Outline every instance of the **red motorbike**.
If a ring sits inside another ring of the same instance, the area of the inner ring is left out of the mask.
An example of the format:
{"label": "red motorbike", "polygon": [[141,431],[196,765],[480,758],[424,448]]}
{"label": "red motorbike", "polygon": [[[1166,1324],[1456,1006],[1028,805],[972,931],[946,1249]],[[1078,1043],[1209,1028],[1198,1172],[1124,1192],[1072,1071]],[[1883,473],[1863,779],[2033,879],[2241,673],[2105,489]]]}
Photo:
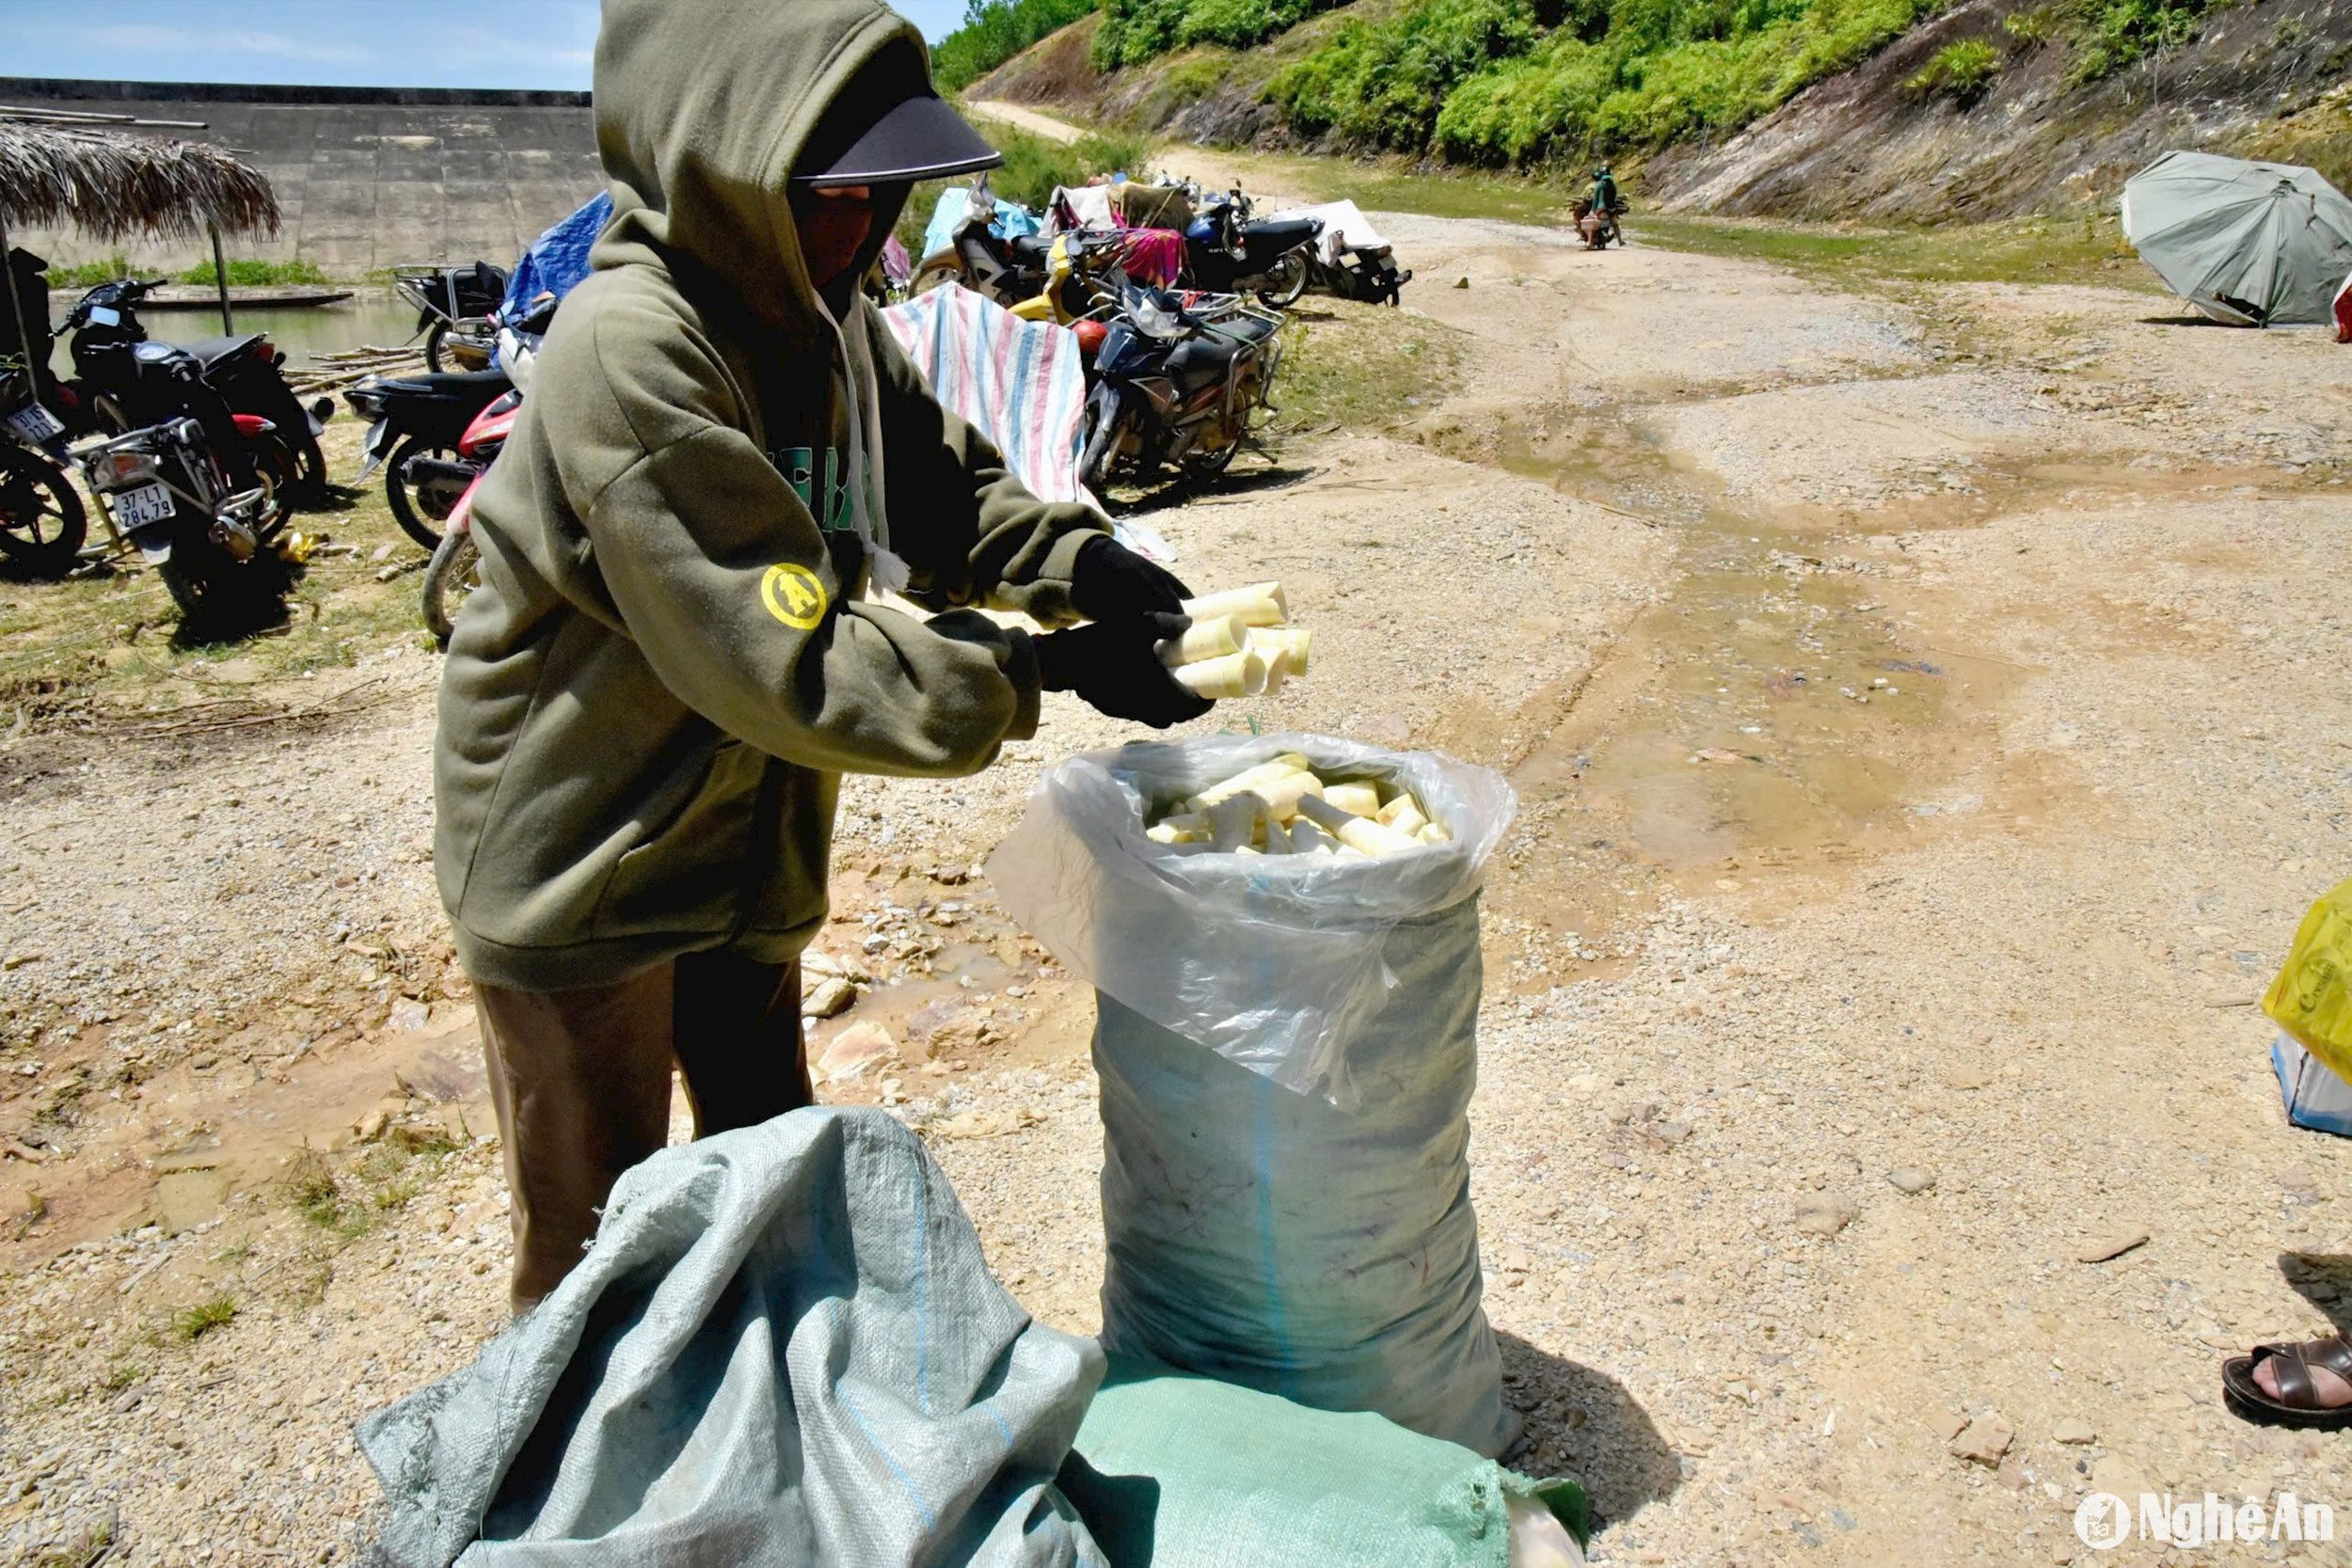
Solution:
{"label": "red motorbike", "polygon": [[449,643],[457,611],[479,582],[479,552],[471,534],[471,508],[480,487],[518,418],[523,396],[519,389],[507,392],[482,409],[461,435],[457,447],[460,461],[476,465],[478,470],[452,508],[422,581],[422,612],[426,625],[443,647]]}

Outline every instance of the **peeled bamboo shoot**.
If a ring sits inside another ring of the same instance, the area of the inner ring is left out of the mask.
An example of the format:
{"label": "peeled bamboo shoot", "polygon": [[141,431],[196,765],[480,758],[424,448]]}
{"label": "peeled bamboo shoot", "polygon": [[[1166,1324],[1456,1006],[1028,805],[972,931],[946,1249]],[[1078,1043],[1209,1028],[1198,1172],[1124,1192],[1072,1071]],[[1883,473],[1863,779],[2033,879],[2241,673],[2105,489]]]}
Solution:
{"label": "peeled bamboo shoot", "polygon": [[1300,814],[1331,832],[1345,846],[1370,856],[1380,856],[1418,847],[1418,841],[1398,833],[1367,817],[1350,815],[1330,803],[1327,790],[1325,798],[1303,798],[1299,803]]}
{"label": "peeled bamboo shoot", "polygon": [[1308,761],[1301,753],[1288,752],[1250,768],[1207,787],[1186,800],[1184,805],[1188,813],[1202,811],[1233,795],[1251,790],[1294,773],[1308,772]]}
{"label": "peeled bamboo shoot", "polygon": [[1263,655],[1249,649],[1246,651],[1179,666],[1173,672],[1175,678],[1197,695],[1213,700],[1257,695],[1264,690],[1267,664]]}
{"label": "peeled bamboo shoot", "polygon": [[1448,831],[1440,825],[1433,822],[1424,825],[1417,835],[1421,842],[1426,844],[1439,844],[1451,842],[1453,837]]}
{"label": "peeled bamboo shoot", "polygon": [[1250,642],[1251,634],[1237,615],[1205,619],[1196,618],[1193,625],[1180,636],[1163,642],[1158,650],[1163,662],[1173,668],[1239,653]]}
{"label": "peeled bamboo shoot", "polygon": [[1279,626],[1288,619],[1286,597],[1279,582],[1269,581],[1205,595],[1183,602],[1183,611],[1196,620],[1237,615],[1249,626]]}
{"label": "peeled bamboo shoot", "polygon": [[1309,674],[1311,631],[1306,628],[1282,626],[1274,627],[1251,626],[1246,631],[1248,644],[1270,657],[1279,650],[1289,654],[1287,673],[1294,678],[1304,678]]}
{"label": "peeled bamboo shoot", "polygon": [[1373,784],[1358,782],[1327,785],[1323,792],[1324,799],[1341,810],[1363,818],[1376,818],[1380,808],[1377,788]]}
{"label": "peeled bamboo shoot", "polygon": [[1401,834],[1410,837],[1417,837],[1422,828],[1428,826],[1428,820],[1409,795],[1404,795],[1381,809],[1377,818],[1383,825]]}
{"label": "peeled bamboo shoot", "polygon": [[1287,650],[1279,648],[1269,650],[1258,647],[1253,644],[1250,651],[1266,659],[1266,674],[1260,695],[1271,695],[1279,691],[1290,674],[1290,657]]}
{"label": "peeled bamboo shoot", "polygon": [[1298,801],[1306,796],[1320,796],[1323,792],[1323,784],[1311,773],[1300,769],[1260,784],[1252,791],[1266,801],[1269,818],[1286,823],[1297,815]]}

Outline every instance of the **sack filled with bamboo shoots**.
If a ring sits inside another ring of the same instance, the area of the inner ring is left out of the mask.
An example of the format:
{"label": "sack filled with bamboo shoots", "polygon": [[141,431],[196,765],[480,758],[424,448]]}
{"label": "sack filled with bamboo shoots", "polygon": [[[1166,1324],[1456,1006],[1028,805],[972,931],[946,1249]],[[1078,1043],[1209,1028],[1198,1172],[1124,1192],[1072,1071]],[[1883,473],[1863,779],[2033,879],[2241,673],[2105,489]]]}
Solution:
{"label": "sack filled with bamboo shoots", "polygon": [[[1436,753],[1386,751],[1318,735],[1291,734],[1140,743],[1065,760],[1039,783],[1023,823],[989,862],[1003,907],[1098,992],[1094,1052],[1105,1130],[1104,1337],[1112,1352],[1265,1390],[1327,1410],[1373,1410],[1411,1430],[1497,1455],[1517,1431],[1501,1395],[1499,1356],[1481,1306],[1476,1225],[1468,1197],[1467,1142],[1481,977],[1476,895],[1486,861],[1510,823],[1515,800],[1501,776]],[[1381,808],[1404,800],[1448,836],[1425,843],[1377,820]],[[1209,842],[1162,842],[1152,833],[1176,820],[1205,825]]]}

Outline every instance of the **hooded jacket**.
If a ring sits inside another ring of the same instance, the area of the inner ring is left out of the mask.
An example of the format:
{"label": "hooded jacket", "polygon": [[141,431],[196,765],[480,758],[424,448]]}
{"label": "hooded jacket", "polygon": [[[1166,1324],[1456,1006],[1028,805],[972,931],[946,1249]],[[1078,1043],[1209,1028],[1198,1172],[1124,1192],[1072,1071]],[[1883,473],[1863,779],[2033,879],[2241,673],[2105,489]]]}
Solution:
{"label": "hooded jacket", "polygon": [[[873,0],[607,0],[595,66],[595,117],[615,214],[553,323],[518,422],[472,508],[482,585],[459,613],[442,678],[436,763],[437,880],[468,973],[487,983],[543,991],[605,984],[684,952],[723,946],[770,962],[796,955],[826,916],[826,869],[840,772],[945,776],[975,772],[1037,724],[1040,682],[1031,639],[963,606],[1020,610],[1048,626],[1073,620],[1069,584],[1077,551],[1103,525],[1087,508],[1041,503],[1018,485],[991,444],[933,402],[874,312],[853,291],[838,326],[803,265],[787,179],[848,83],[926,70],[919,34]],[[860,600],[878,562],[930,618]],[[894,214],[882,214],[868,245],[879,252]]]}

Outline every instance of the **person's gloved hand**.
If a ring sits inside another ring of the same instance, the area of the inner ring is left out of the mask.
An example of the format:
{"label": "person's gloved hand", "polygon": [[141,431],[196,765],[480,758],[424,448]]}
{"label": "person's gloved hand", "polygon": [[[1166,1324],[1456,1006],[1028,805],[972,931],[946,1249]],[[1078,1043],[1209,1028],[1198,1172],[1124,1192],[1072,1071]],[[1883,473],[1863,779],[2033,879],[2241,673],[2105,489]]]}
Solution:
{"label": "person's gloved hand", "polygon": [[1187,630],[1190,619],[1180,614],[1158,613],[1128,616],[1040,636],[1034,641],[1043,689],[1073,691],[1101,713],[1162,728],[1205,715],[1214,705],[1179,683],[1159,657],[1158,644]]}
{"label": "person's gloved hand", "polygon": [[1071,596],[1075,609],[1089,621],[1102,622],[1140,615],[1180,613],[1183,601],[1194,595],[1177,577],[1103,533],[1081,546],[1072,570]]}

